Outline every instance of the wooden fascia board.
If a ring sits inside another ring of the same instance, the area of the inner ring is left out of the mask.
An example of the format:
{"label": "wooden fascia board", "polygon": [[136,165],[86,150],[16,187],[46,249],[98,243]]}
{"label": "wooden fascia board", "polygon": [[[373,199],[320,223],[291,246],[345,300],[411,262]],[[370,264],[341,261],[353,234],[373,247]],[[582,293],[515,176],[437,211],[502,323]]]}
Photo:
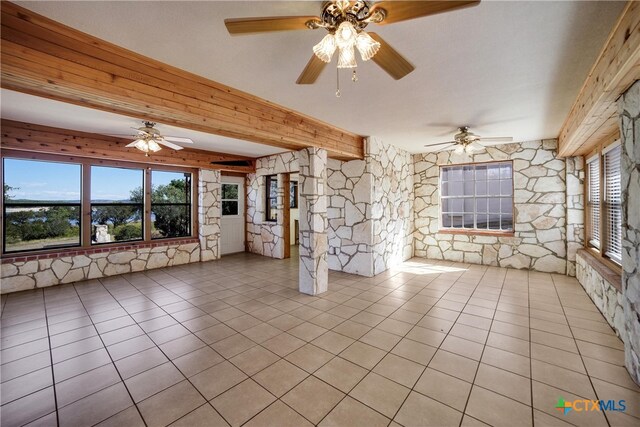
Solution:
{"label": "wooden fascia board", "polygon": [[586,79],[561,129],[559,136],[559,156],[570,156],[590,151],[599,141],[602,137],[614,131],[611,127],[611,112],[616,109],[616,101],[640,76],[640,3],[629,0]]}
{"label": "wooden fascia board", "polygon": [[[225,154],[196,149],[186,148],[182,150],[173,150],[166,148],[147,157],[137,149],[124,147],[132,140],[95,134],[7,120],[1,120],[1,133],[0,148],[30,152],[71,156],[116,161],[158,164],[159,165],[192,167],[206,169],[213,169],[236,172],[250,173],[255,171],[255,162],[253,158]],[[224,161],[237,161],[240,160],[250,161],[251,166],[228,166],[210,163]]]}
{"label": "wooden fascia board", "polygon": [[156,121],[190,129],[256,142],[290,150],[313,146],[327,149],[329,156],[344,159],[361,159],[364,155],[363,137],[254,96],[143,56],[76,30],[11,3],[2,1],[2,87],[98,109]]}

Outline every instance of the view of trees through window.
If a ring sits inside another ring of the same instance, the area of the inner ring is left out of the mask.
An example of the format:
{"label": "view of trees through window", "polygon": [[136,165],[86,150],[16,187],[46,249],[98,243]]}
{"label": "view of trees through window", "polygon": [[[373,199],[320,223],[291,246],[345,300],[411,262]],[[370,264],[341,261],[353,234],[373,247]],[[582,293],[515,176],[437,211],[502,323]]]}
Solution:
{"label": "view of trees through window", "polygon": [[118,241],[143,240],[143,229],[144,195],[143,191],[144,181],[144,169],[131,169],[111,167],[91,166],[91,206],[92,244],[107,243]]}
{"label": "view of trees through window", "polygon": [[153,170],[151,174],[152,191],[151,198],[151,218],[152,224],[151,233],[152,239],[190,236],[191,232],[191,173],[159,171]]}
{"label": "view of trees through window", "polygon": [[74,164],[5,158],[3,162],[4,178],[3,182],[4,218],[4,252],[13,252],[80,245],[80,229],[81,165]]}
{"label": "view of trees through window", "polygon": [[[82,172],[83,165],[60,162],[3,158],[4,253],[74,246],[82,246],[81,216]],[[88,233],[92,244],[97,244],[144,240],[145,221],[150,221],[151,235],[153,239],[191,236],[191,173],[151,170],[151,214],[145,217],[144,211],[145,195],[145,171],[141,167],[131,168],[86,165],[90,170],[90,200],[82,201],[89,204],[91,219]]]}

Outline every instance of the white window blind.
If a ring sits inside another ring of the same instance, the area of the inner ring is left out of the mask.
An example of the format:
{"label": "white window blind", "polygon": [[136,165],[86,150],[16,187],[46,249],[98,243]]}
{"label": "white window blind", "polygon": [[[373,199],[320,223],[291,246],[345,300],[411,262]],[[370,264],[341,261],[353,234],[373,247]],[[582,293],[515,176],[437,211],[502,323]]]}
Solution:
{"label": "white window blind", "polygon": [[603,151],[604,163],[604,206],[603,208],[604,222],[606,229],[606,236],[604,249],[605,255],[618,263],[621,262],[621,159],[621,146],[616,144]]}
{"label": "white window blind", "polygon": [[600,172],[599,157],[596,156],[588,160],[588,198],[587,202],[589,215],[589,243],[596,248],[600,248],[600,234],[599,230],[600,220]]}

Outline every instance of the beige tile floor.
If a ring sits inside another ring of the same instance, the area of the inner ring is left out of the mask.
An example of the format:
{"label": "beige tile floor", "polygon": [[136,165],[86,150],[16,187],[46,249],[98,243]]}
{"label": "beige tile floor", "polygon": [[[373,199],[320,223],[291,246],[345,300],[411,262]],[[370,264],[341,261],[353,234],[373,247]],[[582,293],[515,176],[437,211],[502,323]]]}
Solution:
{"label": "beige tile floor", "polygon": [[[0,417],[2,426],[34,425],[183,426],[305,426],[315,424],[323,426],[525,425],[640,425],[640,392],[624,369],[623,346],[575,279],[563,276],[454,263],[414,259],[373,279],[331,272],[329,291],[315,298],[297,292],[297,262],[240,254],[215,262],[176,267],[2,296]],[[554,408],[558,399],[625,399],[627,412],[571,412],[565,416]]]}

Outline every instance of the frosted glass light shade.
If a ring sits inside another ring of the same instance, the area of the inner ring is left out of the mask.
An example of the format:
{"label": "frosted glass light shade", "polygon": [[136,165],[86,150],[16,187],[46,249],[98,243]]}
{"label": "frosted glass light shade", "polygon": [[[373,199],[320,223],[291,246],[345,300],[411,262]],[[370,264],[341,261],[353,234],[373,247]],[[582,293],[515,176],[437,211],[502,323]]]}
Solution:
{"label": "frosted glass light shade", "polygon": [[340,48],[339,51],[338,61],[337,68],[356,68],[357,64],[355,56],[355,50],[353,45],[342,48]]}
{"label": "frosted glass light shade", "polygon": [[457,154],[463,154],[465,150],[464,146],[461,144],[457,146],[454,151]]}
{"label": "frosted glass light shade", "polygon": [[333,34],[327,34],[320,42],[313,47],[313,51],[318,58],[324,62],[329,63],[337,47],[335,37]]}
{"label": "frosted glass light shade", "polygon": [[380,48],[380,43],[374,40],[370,35],[363,31],[357,35],[355,44],[362,57],[363,61],[366,61],[370,59],[377,53]]}
{"label": "frosted glass light shade", "polygon": [[341,49],[355,44],[357,33],[355,29],[351,23],[347,21],[343,21],[339,26],[337,30],[335,35],[336,41],[337,46]]}
{"label": "frosted glass light shade", "polygon": [[135,141],[135,143],[134,147],[144,152],[148,152],[148,146],[145,140],[141,139],[139,139]]}
{"label": "frosted glass light shade", "polygon": [[161,148],[159,144],[155,141],[153,140],[149,140],[148,143],[148,147],[150,151],[155,152],[156,152],[162,149]]}

